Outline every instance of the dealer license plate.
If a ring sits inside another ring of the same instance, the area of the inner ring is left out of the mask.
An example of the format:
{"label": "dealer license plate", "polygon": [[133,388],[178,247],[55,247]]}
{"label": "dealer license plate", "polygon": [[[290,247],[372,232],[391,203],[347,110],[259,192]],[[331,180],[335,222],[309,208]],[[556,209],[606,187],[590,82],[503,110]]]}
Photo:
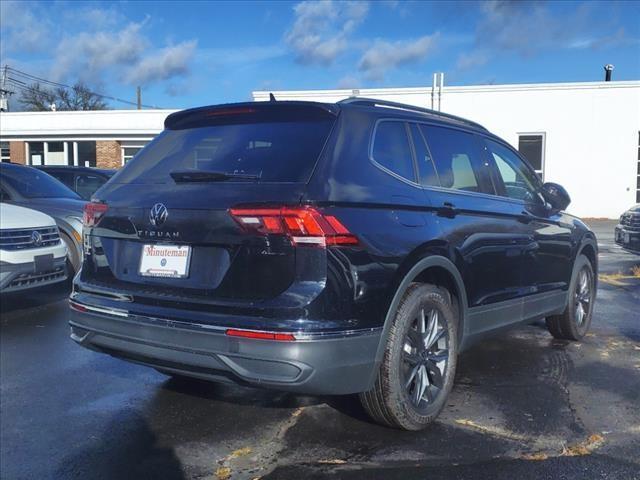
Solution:
{"label": "dealer license plate", "polygon": [[139,272],[141,276],[175,278],[183,278],[188,277],[191,250],[189,246],[180,245],[150,244],[144,244],[142,251]]}
{"label": "dealer license plate", "polygon": [[623,243],[627,244],[630,243],[630,234],[625,232],[623,235]]}

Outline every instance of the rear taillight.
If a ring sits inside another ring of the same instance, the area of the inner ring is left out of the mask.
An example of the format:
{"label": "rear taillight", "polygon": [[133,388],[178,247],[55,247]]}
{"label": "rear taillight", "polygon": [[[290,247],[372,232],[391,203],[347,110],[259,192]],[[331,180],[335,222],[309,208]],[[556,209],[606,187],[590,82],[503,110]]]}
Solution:
{"label": "rear taillight", "polygon": [[252,339],[270,340],[281,341],[295,341],[296,339],[294,335],[290,333],[281,333],[265,331],[248,330],[232,329],[227,329],[225,333],[228,336],[245,338]]}
{"label": "rear taillight", "polygon": [[92,227],[98,224],[99,220],[105,213],[108,209],[108,205],[103,203],[91,202],[84,205],[83,224],[86,227]]}
{"label": "rear taillight", "polygon": [[288,236],[294,245],[316,245],[320,246],[333,245],[358,245],[358,240],[335,216],[325,215],[313,207],[283,207],[281,208],[231,208],[230,213],[242,227],[248,231],[264,235],[272,234]]}

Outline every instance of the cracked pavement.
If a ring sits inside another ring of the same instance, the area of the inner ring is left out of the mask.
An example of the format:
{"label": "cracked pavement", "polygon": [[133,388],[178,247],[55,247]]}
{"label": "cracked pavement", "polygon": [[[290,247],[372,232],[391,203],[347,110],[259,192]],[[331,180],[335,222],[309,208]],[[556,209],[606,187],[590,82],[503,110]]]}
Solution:
{"label": "cracked pavement", "polygon": [[[255,389],[171,379],[153,370],[82,349],[68,339],[66,292],[52,288],[21,297],[2,297],[0,348],[0,471],[4,478],[161,479],[289,479],[310,478],[385,479],[495,478],[640,479],[640,280],[626,279],[622,282],[601,281],[591,333],[580,343],[555,341],[541,323],[518,328],[472,347],[460,357],[455,387],[440,418],[424,432],[403,432],[372,425],[354,397],[308,397]],[[628,273],[640,258],[619,249],[611,240],[614,222],[593,222],[601,244],[600,269],[603,274]]]}

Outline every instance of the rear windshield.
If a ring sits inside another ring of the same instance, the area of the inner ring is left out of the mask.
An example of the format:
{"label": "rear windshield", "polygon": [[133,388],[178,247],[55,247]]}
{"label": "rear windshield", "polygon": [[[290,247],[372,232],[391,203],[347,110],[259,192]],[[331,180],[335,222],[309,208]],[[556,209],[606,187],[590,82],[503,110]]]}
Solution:
{"label": "rear windshield", "polygon": [[[268,122],[244,123],[202,126],[197,128],[167,129],[136,155],[114,179],[114,183],[173,183],[170,172],[192,170],[251,176],[262,182],[307,182],[329,134],[334,120],[326,117],[321,119]],[[229,181],[248,181],[233,179]]]}
{"label": "rear windshield", "polygon": [[33,168],[25,167],[19,167],[15,168],[2,168],[0,171],[0,179],[19,193],[22,197],[31,198],[66,198],[81,199],[78,195],[58,180],[46,173]]}

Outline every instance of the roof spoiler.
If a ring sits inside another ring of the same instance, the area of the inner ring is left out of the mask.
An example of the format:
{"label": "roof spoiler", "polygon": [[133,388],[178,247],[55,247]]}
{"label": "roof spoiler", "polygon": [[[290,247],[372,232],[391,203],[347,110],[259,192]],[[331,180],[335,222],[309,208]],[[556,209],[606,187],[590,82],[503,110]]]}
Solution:
{"label": "roof spoiler", "polygon": [[290,118],[293,120],[297,119],[318,120],[331,116],[336,117],[340,109],[334,104],[303,101],[272,101],[250,102],[216,105],[201,107],[179,111],[171,114],[165,119],[164,125],[166,129],[172,129],[195,128],[210,125],[218,125],[228,123],[239,123],[268,122],[271,118],[275,121],[283,121]]}

